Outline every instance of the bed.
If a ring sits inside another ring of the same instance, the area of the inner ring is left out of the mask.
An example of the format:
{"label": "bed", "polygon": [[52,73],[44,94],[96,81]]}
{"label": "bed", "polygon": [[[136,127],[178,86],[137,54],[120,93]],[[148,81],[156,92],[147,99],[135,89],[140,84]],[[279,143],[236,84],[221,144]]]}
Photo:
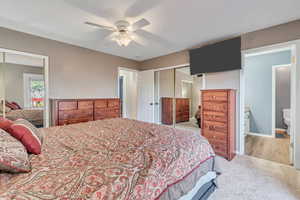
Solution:
{"label": "bed", "polygon": [[176,129],[164,126],[126,119],[116,118],[64,126],[39,129],[44,135],[42,154],[38,155],[31,155],[32,170],[30,173],[16,174],[0,173],[0,199],[96,199],[175,200],[205,199],[215,189],[215,155],[207,140],[196,133]]}
{"label": "bed", "polygon": [[21,119],[25,119],[29,121],[37,127],[42,127],[43,125],[43,110],[39,109],[18,109],[16,110],[12,110],[6,113],[6,118],[7,118],[14,121],[14,120]]}

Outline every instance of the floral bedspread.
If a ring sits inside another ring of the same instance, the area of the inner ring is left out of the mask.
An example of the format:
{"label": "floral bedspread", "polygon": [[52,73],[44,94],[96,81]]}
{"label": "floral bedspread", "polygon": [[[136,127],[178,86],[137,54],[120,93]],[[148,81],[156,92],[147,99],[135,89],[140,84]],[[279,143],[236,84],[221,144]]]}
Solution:
{"label": "floral bedspread", "polygon": [[110,119],[108,120],[96,121],[66,126],[47,128],[41,129],[45,135],[42,154],[31,158],[32,168],[31,173],[17,174],[0,174],[0,199],[77,199],[102,199],[113,200],[117,199],[128,200],[157,200],[166,189],[181,180],[208,159],[214,156],[214,152],[206,139],[202,138],[199,134],[158,125],[126,119]]}

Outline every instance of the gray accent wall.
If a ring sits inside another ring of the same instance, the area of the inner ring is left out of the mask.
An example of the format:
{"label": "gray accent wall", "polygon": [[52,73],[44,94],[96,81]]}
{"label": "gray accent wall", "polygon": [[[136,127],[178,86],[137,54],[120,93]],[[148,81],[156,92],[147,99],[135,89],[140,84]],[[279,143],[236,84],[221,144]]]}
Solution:
{"label": "gray accent wall", "polygon": [[290,109],[291,107],[291,71],[290,67],[279,67],[281,68],[277,68],[275,74],[276,72],[276,128],[286,128],[288,127],[284,124],[283,113],[283,109]]}
{"label": "gray accent wall", "polygon": [[272,135],[272,68],[274,65],[289,64],[291,63],[291,51],[283,51],[281,52],[248,57],[245,60],[245,105],[250,107],[250,131],[254,133],[258,133],[268,135]]}

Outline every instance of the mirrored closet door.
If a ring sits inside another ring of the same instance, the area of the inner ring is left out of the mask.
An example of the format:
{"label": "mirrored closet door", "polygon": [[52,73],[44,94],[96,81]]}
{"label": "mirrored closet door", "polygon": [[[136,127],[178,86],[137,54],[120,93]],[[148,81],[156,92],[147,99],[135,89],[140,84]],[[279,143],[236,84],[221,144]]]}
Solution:
{"label": "mirrored closet door", "polygon": [[199,133],[201,126],[201,105],[200,98],[202,86],[202,76],[194,76],[190,75],[190,66],[175,69],[175,99],[176,111],[175,109],[176,115],[175,128],[187,130],[191,130]]}
{"label": "mirrored closet door", "polygon": [[154,75],[155,80],[154,89],[155,89],[154,96],[154,109],[155,123],[162,124],[170,126],[173,126],[174,122],[174,98],[175,76],[175,70],[173,69],[166,69],[168,70],[164,70],[156,71]]}
{"label": "mirrored closet door", "polygon": [[0,85],[1,105],[2,109],[0,111],[2,116],[11,120],[14,120],[22,118],[27,120],[37,127],[44,127],[45,92],[44,61],[42,58],[32,57],[30,56],[6,52],[1,54],[2,60],[0,67]]}

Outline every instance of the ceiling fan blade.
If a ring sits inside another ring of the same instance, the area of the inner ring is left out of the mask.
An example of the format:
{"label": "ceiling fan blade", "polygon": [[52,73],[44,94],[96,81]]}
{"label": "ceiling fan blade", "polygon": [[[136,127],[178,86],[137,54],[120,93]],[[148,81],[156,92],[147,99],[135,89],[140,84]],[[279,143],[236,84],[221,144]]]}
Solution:
{"label": "ceiling fan blade", "polygon": [[148,44],[148,43],[145,38],[144,38],[137,34],[133,33],[133,41],[142,46],[147,46]]}
{"label": "ceiling fan blade", "polygon": [[105,26],[90,22],[85,22],[85,24],[96,27],[107,30],[113,31],[117,30],[113,27]]}
{"label": "ceiling fan blade", "polygon": [[164,38],[161,37],[145,30],[139,29],[141,30],[137,30],[135,33],[141,37],[145,38],[149,41],[151,41],[151,43],[154,43],[158,45],[163,48],[167,48],[168,49],[177,47],[177,44],[176,44],[172,42],[170,42]]}
{"label": "ceiling fan blade", "polygon": [[150,22],[147,20],[143,18],[144,19],[142,19],[138,21],[133,24],[132,25],[132,31],[134,31],[144,28],[146,26],[150,25]]}

